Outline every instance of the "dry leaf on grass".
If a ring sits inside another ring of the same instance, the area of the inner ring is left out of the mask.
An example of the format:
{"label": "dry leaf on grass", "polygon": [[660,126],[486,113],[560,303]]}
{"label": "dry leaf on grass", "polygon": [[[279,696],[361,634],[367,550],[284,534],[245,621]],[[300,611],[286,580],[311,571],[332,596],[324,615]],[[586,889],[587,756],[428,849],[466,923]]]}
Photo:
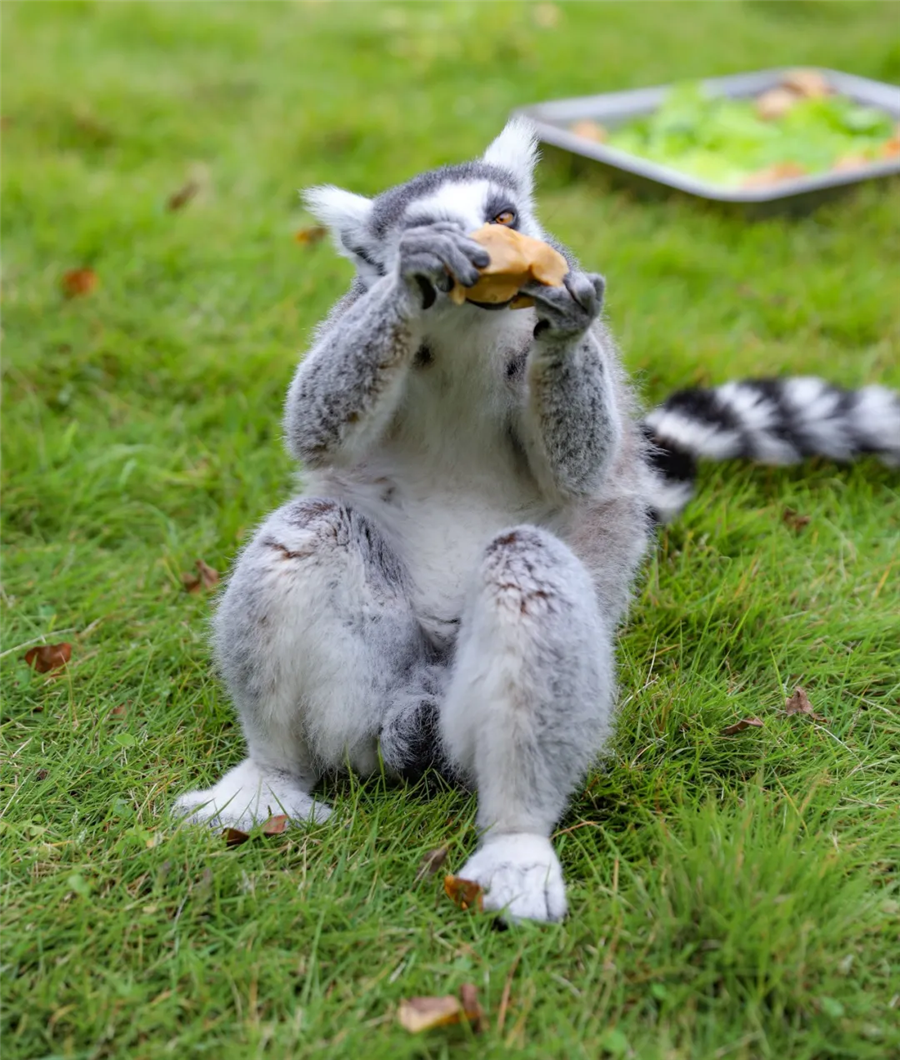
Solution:
{"label": "dry leaf on grass", "polygon": [[201,185],[199,181],[195,179],[189,179],[183,186],[169,196],[167,200],[166,207],[169,211],[176,211],[182,208],[190,202],[198,193],[201,189]]}
{"label": "dry leaf on grass", "polygon": [[39,672],[44,673],[61,668],[69,662],[72,652],[72,646],[68,643],[57,643],[59,644],[42,645],[31,648],[23,657],[25,662]]}
{"label": "dry leaf on grass", "polygon": [[185,589],[190,593],[196,593],[203,589],[208,590],[213,588],[219,583],[219,573],[199,558],[195,564],[198,574],[187,572],[181,573],[181,579]]}
{"label": "dry leaf on grass", "polygon": [[326,235],[328,230],[325,226],[319,225],[312,225],[298,230],[295,234],[295,240],[302,245],[313,245],[321,241]]}
{"label": "dry leaf on grass", "polygon": [[435,874],[442,868],[448,857],[448,847],[444,846],[426,853],[422,859],[421,863],[415,878],[414,883],[418,883],[425,878]]}
{"label": "dry leaf on grass", "polygon": [[787,715],[804,714],[821,723],[827,723],[827,719],[813,710],[805,690],[801,687],[796,687],[793,696],[787,699],[785,705]]}
{"label": "dry leaf on grass", "polygon": [[268,836],[281,835],[287,828],[289,819],[288,815],[283,814],[279,815],[274,815],[264,822],[261,828],[262,834]]}
{"label": "dry leaf on grass", "polygon": [[807,515],[802,515],[790,507],[786,507],[783,512],[782,519],[787,526],[796,531],[800,531],[810,523],[811,517]]}
{"label": "dry leaf on grass", "polygon": [[735,723],[724,728],[721,733],[723,735],[733,735],[750,728],[759,728],[763,727],[763,722],[759,717],[743,718]]}
{"label": "dry leaf on grass", "polygon": [[[283,834],[287,830],[289,818],[287,814],[270,816],[261,826],[260,831],[263,836],[274,836]],[[241,845],[251,838],[250,834],[236,828],[228,827],[222,833],[226,846],[231,847]]]}
{"label": "dry leaf on grass", "polygon": [[478,1000],[477,989],[473,984],[462,984],[459,991],[465,1017],[472,1026],[473,1030],[477,1033],[486,1028],[486,1022],[483,1010]]}
{"label": "dry leaf on grass", "polygon": [[429,997],[415,997],[401,1000],[398,1012],[398,1021],[409,1033],[417,1033],[443,1026],[458,1024],[465,1020],[469,1022],[476,1034],[486,1026],[482,1008],[478,1001],[476,988],[470,984],[464,984],[460,989],[460,999],[453,996]]}
{"label": "dry leaf on grass", "polygon": [[251,839],[249,834],[233,827],[228,827],[222,832],[227,847],[232,847],[240,845]]}
{"label": "dry leaf on grass", "polygon": [[219,573],[207,564],[202,559],[198,559],[195,565],[198,571],[203,588],[210,589],[216,586],[219,581]]}
{"label": "dry leaf on grass", "polygon": [[467,910],[474,907],[478,912],[483,912],[483,890],[478,883],[448,874],[444,878],[444,892],[460,909]]}
{"label": "dry leaf on grass", "polygon": [[460,1022],[464,1014],[463,1006],[458,998],[451,996],[442,997],[415,997],[401,1000],[398,1012],[398,1021],[409,1033],[418,1033],[422,1031]]}
{"label": "dry leaf on grass", "polygon": [[93,291],[98,283],[98,277],[95,271],[87,267],[67,271],[62,278],[62,287],[65,295],[70,298],[87,294]]}

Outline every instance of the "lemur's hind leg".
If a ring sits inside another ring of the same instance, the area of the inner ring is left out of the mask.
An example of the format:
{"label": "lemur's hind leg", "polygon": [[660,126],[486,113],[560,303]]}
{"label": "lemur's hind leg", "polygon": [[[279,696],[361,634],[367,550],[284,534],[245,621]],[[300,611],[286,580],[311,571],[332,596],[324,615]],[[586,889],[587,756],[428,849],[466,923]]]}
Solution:
{"label": "lemur's hind leg", "polygon": [[215,639],[219,665],[241,719],[249,756],[211,788],[182,795],[175,807],[195,819],[244,827],[281,812],[297,819],[325,819],[331,810],[309,795],[322,770],[350,765],[364,774],[377,767],[377,737],[389,703],[416,668],[425,649],[424,638],[407,601],[404,571],[373,525],[356,512],[332,500],[300,498],[271,514],[239,559],[217,613]]}
{"label": "lemur's hind leg", "polygon": [[609,733],[614,680],[611,635],[599,611],[588,572],[565,544],[544,530],[524,525],[497,535],[485,551],[463,619],[456,660],[441,718],[444,749],[464,777],[478,789],[478,826],[484,830],[480,848],[458,874],[485,887],[485,908],[504,911],[510,919],[558,920],[567,911],[561,868],[548,836]]}

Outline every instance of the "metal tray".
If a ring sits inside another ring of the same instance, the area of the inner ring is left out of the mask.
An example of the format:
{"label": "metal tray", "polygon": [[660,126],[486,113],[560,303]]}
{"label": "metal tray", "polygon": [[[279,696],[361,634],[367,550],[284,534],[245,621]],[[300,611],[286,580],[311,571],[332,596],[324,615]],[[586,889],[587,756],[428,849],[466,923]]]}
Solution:
{"label": "metal tray", "polygon": [[[570,124],[581,119],[591,119],[611,127],[656,110],[673,86],[665,85],[654,87],[538,103],[518,109],[515,113],[527,116],[536,125],[541,141],[571,153],[589,158],[627,177],[633,184],[662,186],[705,199],[747,208],[748,212],[763,213],[787,209],[805,210],[817,205],[822,200],[863,182],[900,173],[900,157],[846,171],[832,172],[780,182],[764,188],[728,188],[701,180],[674,169],[578,136],[568,130]],[[861,103],[880,108],[900,122],[900,88],[842,72],[818,68],[836,91]],[[788,69],[773,69],[704,80],[702,84],[710,94],[735,98],[753,97],[781,83]]]}

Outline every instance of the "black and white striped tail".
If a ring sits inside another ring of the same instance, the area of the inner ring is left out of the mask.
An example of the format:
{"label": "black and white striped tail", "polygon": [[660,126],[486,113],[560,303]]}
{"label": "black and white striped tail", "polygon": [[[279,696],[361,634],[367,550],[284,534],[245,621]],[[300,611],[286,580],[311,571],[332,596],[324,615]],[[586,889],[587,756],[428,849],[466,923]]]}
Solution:
{"label": "black and white striped tail", "polygon": [[768,465],[790,465],[816,454],[844,462],[864,454],[874,454],[890,466],[900,466],[900,394],[880,386],[869,386],[856,390],[841,389],[813,376],[731,382],[715,388],[693,388],[677,391],[644,419],[644,431],[651,445],[650,458],[660,475],[654,506],[659,521],[668,522],[687,504],[693,494],[698,459],[724,460],[740,458]]}

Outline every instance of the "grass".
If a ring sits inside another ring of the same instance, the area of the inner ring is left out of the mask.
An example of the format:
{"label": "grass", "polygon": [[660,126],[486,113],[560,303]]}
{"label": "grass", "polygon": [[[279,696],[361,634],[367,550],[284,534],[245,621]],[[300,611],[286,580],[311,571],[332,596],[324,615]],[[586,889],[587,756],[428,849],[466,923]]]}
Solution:
{"label": "grass", "polygon": [[[293,469],[280,444],[280,403],[300,349],[349,276],[327,245],[298,246],[298,187],[327,179],[369,193],[436,163],[473,156],[523,101],[776,65],[815,63],[898,81],[897,5],[885,3],[458,5],[7,3],[3,4],[4,522],[2,1051],[4,1058],[395,1057],[869,1058],[900,1057],[900,906],[896,889],[900,788],[898,502],[896,478],[873,462],[776,471],[731,466],[705,471],[698,499],[649,560],[621,645],[622,718],[613,747],[559,827],[573,915],[561,926],[492,931],[488,920],[453,909],[434,880],[413,883],[422,853],[446,843],[457,867],[473,842],[473,800],[429,781],[415,788],[345,779],[329,792],[337,823],[227,849],[219,836],[172,822],[166,810],[180,791],[210,781],[241,756],[241,736],[208,665],[209,596],[185,594],[179,577],[200,557],[223,571],[252,525],[289,493]],[[900,187],[868,187],[807,217],[752,224],[688,200],[639,200],[596,175],[547,161],[539,195],[547,225],[609,279],[609,315],[648,402],[683,384],[747,374],[817,372],[841,384],[899,383]],[[401,996],[454,992],[475,982],[492,1020],[484,1036],[450,1028],[412,1039],[393,1020]],[[36,675],[20,659],[30,645],[71,641],[72,664],[60,675]],[[82,298],[63,298],[60,276],[76,266],[95,269],[100,286]],[[827,724],[783,714],[784,693],[801,682]],[[203,190],[177,213],[164,204],[200,165]],[[723,726],[757,714],[765,727],[725,738]],[[787,506],[811,518],[800,531],[782,521]]]}

